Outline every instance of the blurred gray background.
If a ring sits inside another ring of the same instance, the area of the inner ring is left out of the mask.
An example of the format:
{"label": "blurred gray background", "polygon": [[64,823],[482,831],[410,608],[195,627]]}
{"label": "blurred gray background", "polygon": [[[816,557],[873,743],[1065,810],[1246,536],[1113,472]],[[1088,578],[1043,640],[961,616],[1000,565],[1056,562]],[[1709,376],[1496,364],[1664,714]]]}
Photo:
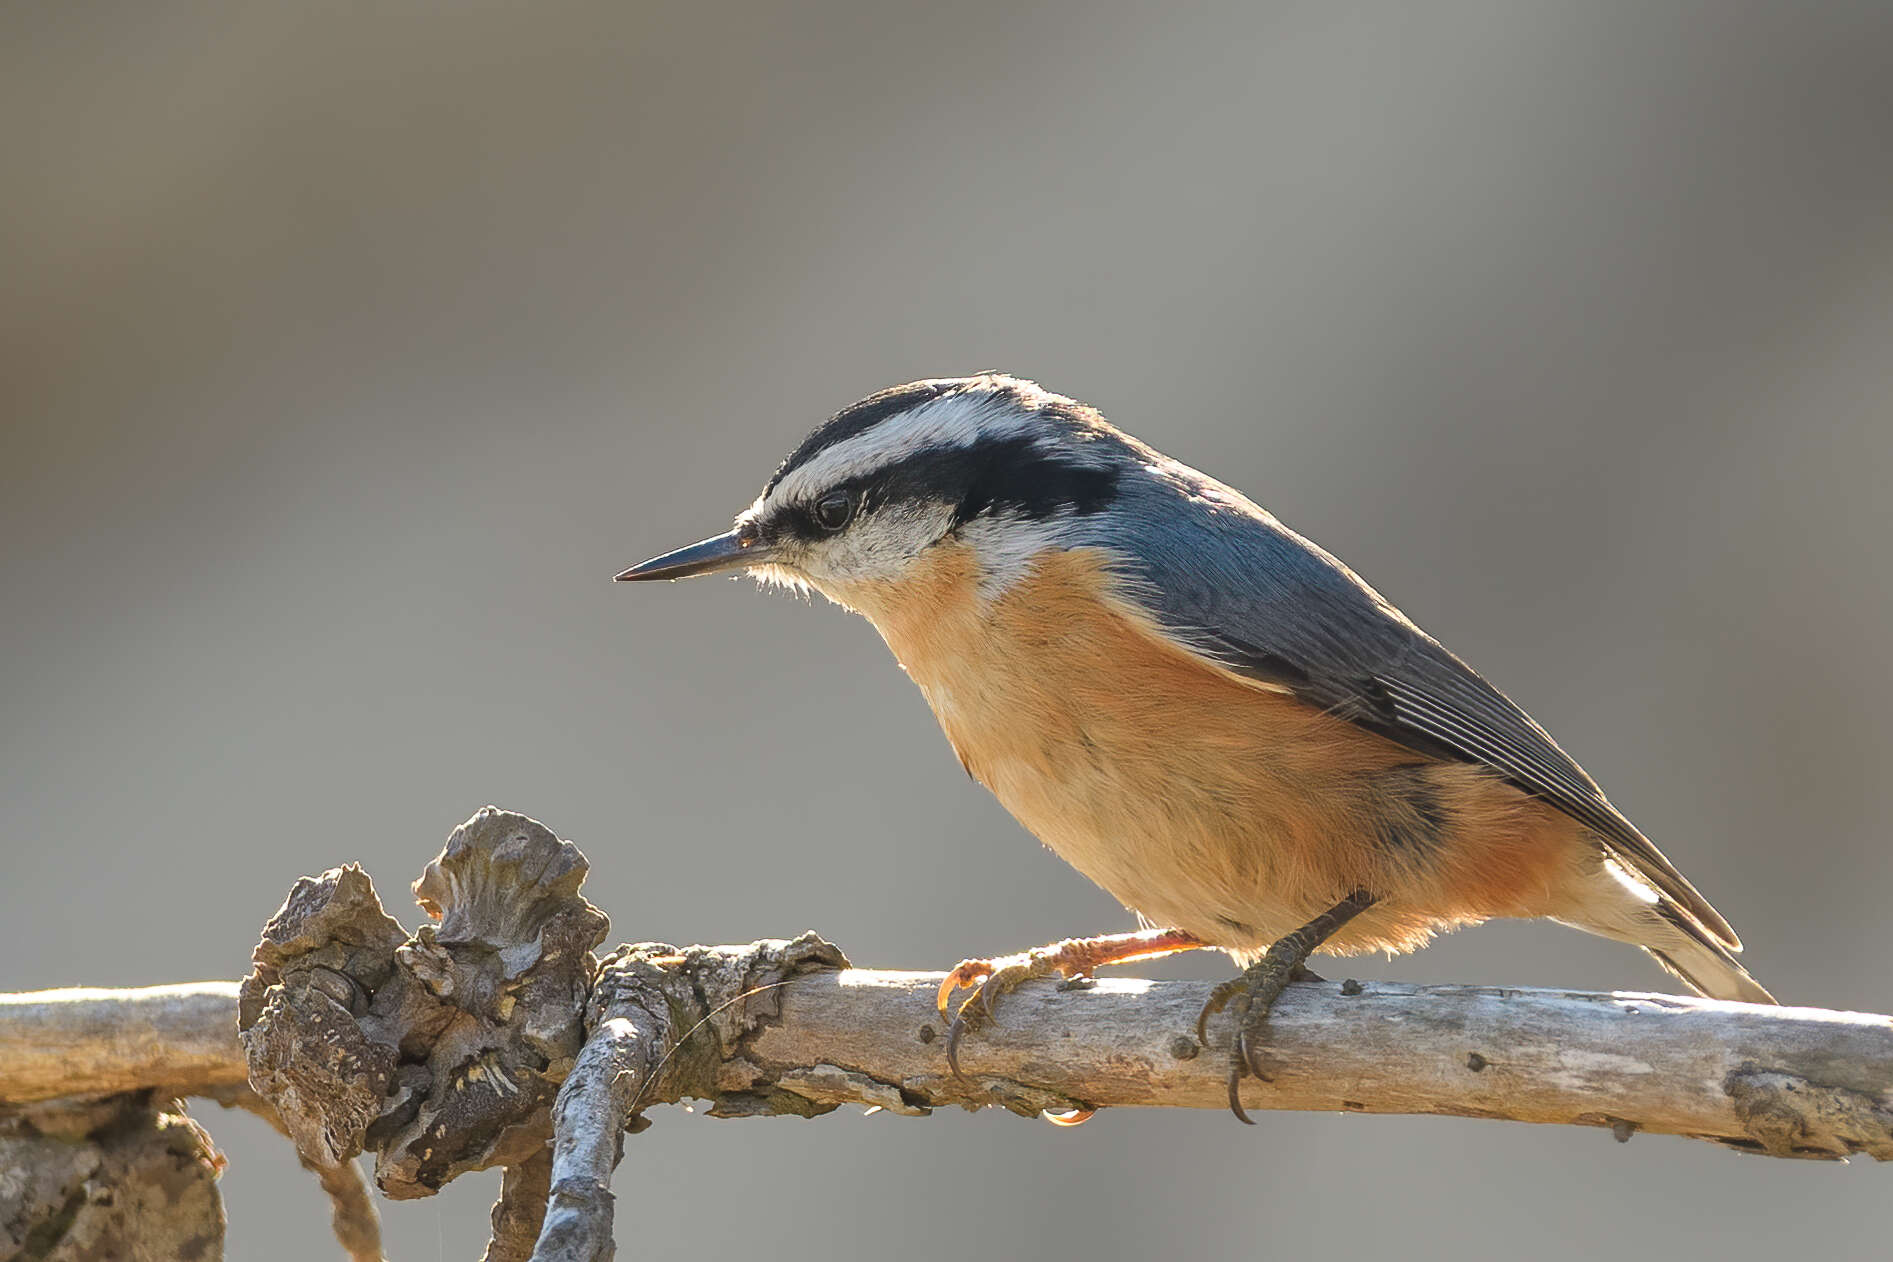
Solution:
{"label": "blurred gray background", "polygon": [[[1023,833],[961,770],[867,623],[728,581],[634,590],[608,581],[625,564],[722,528],[804,430],[868,390],[915,377],[1001,367],[1097,404],[1126,429],[1248,491],[1347,561],[1541,718],[1740,927],[1755,972],[1789,1002],[1893,1010],[1884,920],[1893,889],[1893,680],[1887,494],[1893,464],[1893,5],[1712,3],[892,4],[8,5],[0,13],[0,847],[0,989],[240,976],[260,924],[297,875],[359,859],[410,923],[404,888],[454,825],[487,801],[532,813],[586,849],[617,940],[740,941],[816,927],[867,965],[926,968],[1131,921]],[[630,1145],[617,1187],[653,1255],[891,1258],[1333,1255],[1480,1258],[1879,1256],[1885,1247],[1887,1172],[1751,1160],[1677,1140],[1434,1119],[1107,1113],[1071,1132],[1002,1115],[721,1123],[672,1109]],[[1641,955],[1548,925],[1497,924],[1349,975],[1661,989]],[[320,1195],[257,1121],[208,1112],[226,1151],[232,1257],[331,1258]],[[386,1207],[395,1258],[473,1257],[494,1184],[469,1178],[435,1201]],[[1150,971],[1220,978],[1227,962],[1207,956]]]}

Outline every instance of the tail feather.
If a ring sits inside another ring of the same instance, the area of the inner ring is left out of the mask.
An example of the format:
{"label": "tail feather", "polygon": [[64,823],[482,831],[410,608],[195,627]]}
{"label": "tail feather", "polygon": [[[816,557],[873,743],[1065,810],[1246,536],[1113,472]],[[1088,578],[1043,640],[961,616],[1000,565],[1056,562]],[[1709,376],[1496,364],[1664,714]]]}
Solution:
{"label": "tail feather", "polygon": [[1723,939],[1718,929],[1705,926],[1687,906],[1631,874],[1608,858],[1587,873],[1567,909],[1555,918],[1586,931],[1640,947],[1696,993],[1717,999],[1774,1005],[1777,1001],[1735,958],[1739,947]]}
{"label": "tail feather", "polygon": [[1686,926],[1681,941],[1673,940],[1660,947],[1646,945],[1642,948],[1666,970],[1681,980],[1697,993],[1712,998],[1762,1004],[1774,1004],[1779,1002],[1747,972],[1727,949],[1704,934],[1699,938],[1689,931],[1696,926]]}

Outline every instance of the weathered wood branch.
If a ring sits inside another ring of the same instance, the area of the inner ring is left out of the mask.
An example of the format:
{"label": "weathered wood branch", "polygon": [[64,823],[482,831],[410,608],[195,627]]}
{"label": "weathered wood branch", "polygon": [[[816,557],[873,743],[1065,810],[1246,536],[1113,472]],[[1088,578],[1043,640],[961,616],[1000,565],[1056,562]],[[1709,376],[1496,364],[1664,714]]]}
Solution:
{"label": "weathered wood branch", "polygon": [[[712,1116],[817,1115],[850,1103],[915,1116],[939,1107],[1000,1105],[1024,1116],[1115,1107],[1225,1107],[1228,1054],[1216,1022],[1208,1050],[1190,1034],[1208,984],[1108,979],[1079,989],[1032,982],[1001,1000],[996,1023],[965,1041],[960,1078],[948,1071],[935,996],[942,974],[862,971],[815,935],[738,947],[625,946],[601,961],[591,953],[609,925],[580,895],[585,858],[533,820],[488,808],[457,831],[414,889],[435,923],[410,933],[386,913],[362,870],[344,867],[300,882],[266,929],[245,983],[0,996],[0,1116],[31,1128],[33,1114],[96,1096],[247,1095],[246,1079],[331,1189],[353,1256],[374,1257],[372,1206],[351,1181],[355,1154],[372,1151],[381,1192],[394,1198],[429,1195],[458,1173],[501,1166],[507,1171],[488,1259],[601,1259],[611,1252],[611,1170],[647,1108],[688,1099],[708,1100]],[[1276,1007],[1262,1061],[1265,1077],[1242,1086],[1246,1108],[1448,1115],[1679,1134],[1775,1156],[1893,1159],[1893,1017],[1744,1005],[1659,995],[1343,982],[1294,984]]]}
{"label": "weathered wood branch", "polygon": [[213,1087],[243,1087],[246,1080],[235,1028],[237,982],[207,981],[133,989],[66,989],[0,995],[0,1109],[42,1100],[166,1087],[177,1096],[200,1095]]}
{"label": "weathered wood branch", "polygon": [[[68,1118],[109,1107],[116,1131],[130,1130],[119,1118],[146,1107],[167,1129],[173,1149],[189,1126],[186,1119],[161,1112],[170,1100],[190,1096],[208,1097],[256,1112],[275,1127],[282,1124],[275,1110],[250,1091],[235,1029],[239,983],[208,981],[123,990],[82,988],[0,995],[0,1133],[47,1135],[69,1129]],[[331,1201],[335,1233],[349,1259],[368,1262],[381,1257],[379,1226],[373,1198],[352,1160],[325,1166],[303,1159]],[[151,1213],[114,1225],[120,1236],[104,1243],[108,1253],[126,1241],[143,1240],[152,1258],[178,1256],[176,1238],[188,1237],[207,1250],[206,1230],[187,1221],[184,1212],[222,1224],[213,1175],[207,1178],[204,1203],[167,1201],[158,1220]],[[32,1214],[20,1215],[0,1193],[0,1220],[31,1223]],[[0,1176],[18,1155],[0,1140]],[[65,1239],[76,1248],[85,1233],[73,1228]],[[100,1201],[107,1200],[104,1181],[93,1175]],[[209,1138],[196,1129],[203,1153],[211,1154]],[[137,1205],[119,1187],[110,1197]]]}
{"label": "weathered wood branch", "polygon": [[[1331,982],[1294,984],[1278,1006],[1266,1055],[1273,1081],[1244,1084],[1245,1106],[1258,1109],[1407,1113],[1595,1126],[1691,1136],[1776,1155],[1893,1157],[1893,1017],[1802,1008],[1767,1008],[1664,995],[1481,987]],[[1002,1000],[994,1029],[966,1041],[963,1083],[946,1072],[932,1000],[941,973],[825,969],[792,977],[770,994],[780,1012],[761,1016],[740,1004],[725,1014],[738,1038],[727,1048],[705,1048],[702,1029],[686,1039],[658,1088],[646,1087],[637,1109],[696,1097],[712,1101],[712,1115],[811,1114],[849,1103],[913,1114],[937,1107],[999,1105],[1021,1113],[1080,1107],[1225,1107],[1224,1056],[1199,1050],[1187,1032],[1209,984],[1108,978],[1083,991],[1032,982]],[[235,983],[0,995],[0,1106],[151,1088],[184,1096],[242,1084],[247,1070],[237,1033]],[[692,986],[709,959],[742,960],[776,945],[693,949],[649,970],[681,1012],[697,1012]],[[110,1028],[114,1009],[144,1033],[142,1042]],[[166,1060],[165,1048],[188,1049],[177,1061]]]}

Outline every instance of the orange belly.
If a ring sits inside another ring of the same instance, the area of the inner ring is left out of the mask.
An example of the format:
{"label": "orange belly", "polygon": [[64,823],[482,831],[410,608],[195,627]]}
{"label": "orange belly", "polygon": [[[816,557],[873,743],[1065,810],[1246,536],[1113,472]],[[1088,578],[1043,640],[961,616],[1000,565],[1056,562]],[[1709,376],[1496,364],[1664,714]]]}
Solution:
{"label": "orange belly", "polygon": [[1434,761],[1271,688],[1252,683],[1168,640],[1135,606],[1115,596],[1103,554],[1084,550],[1049,554],[1025,577],[989,600],[979,596],[977,563],[963,547],[942,544],[902,580],[898,594],[865,584],[831,594],[870,617],[923,692],[964,764],[1041,841],[1152,924],[1177,928],[1237,953],[1259,950],[1358,889],[1381,900],[1324,948],[1334,953],[1411,950],[1435,932],[1493,917],[1556,914],[1596,856],[1579,824],[1478,767]]}

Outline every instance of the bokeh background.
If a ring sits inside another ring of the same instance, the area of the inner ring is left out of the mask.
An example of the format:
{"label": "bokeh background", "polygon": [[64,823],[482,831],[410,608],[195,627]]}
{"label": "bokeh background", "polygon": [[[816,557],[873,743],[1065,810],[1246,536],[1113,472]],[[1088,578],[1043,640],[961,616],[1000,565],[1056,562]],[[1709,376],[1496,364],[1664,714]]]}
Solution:
{"label": "bokeh background", "polygon": [[[240,976],[257,929],[297,875],[358,859],[405,918],[403,890],[454,824],[488,801],[535,814],[586,849],[617,940],[740,941],[816,927],[867,965],[915,968],[1130,924],[1126,914],[1024,835],[959,769],[923,705],[864,621],[730,581],[635,589],[608,581],[624,564],[722,528],[806,428],[870,389],[914,377],[1006,368],[1087,400],[1152,443],[1249,491],[1353,566],[1541,718],[1741,928],[1755,972],[1790,1002],[1893,1010],[1885,918],[1893,890],[1893,576],[1887,558],[1893,419],[1893,8],[1883,3],[1588,3],[890,4],[9,5],[0,10],[0,989]],[[723,1123],[673,1109],[631,1144],[616,1185],[652,1256],[929,1259],[1304,1255],[1488,1258],[1879,1256],[1885,1242],[1886,1172],[1752,1160],[1677,1140],[1435,1119],[1107,1113],[1073,1132],[999,1115]],[[1498,924],[1355,976],[1660,989],[1641,955],[1548,925]],[[331,1258],[321,1197],[259,1122],[218,1112],[233,1257]],[[474,1256],[494,1184],[469,1178],[433,1202],[386,1207],[397,1259]],[[1211,957],[1151,971],[1223,977]]]}

